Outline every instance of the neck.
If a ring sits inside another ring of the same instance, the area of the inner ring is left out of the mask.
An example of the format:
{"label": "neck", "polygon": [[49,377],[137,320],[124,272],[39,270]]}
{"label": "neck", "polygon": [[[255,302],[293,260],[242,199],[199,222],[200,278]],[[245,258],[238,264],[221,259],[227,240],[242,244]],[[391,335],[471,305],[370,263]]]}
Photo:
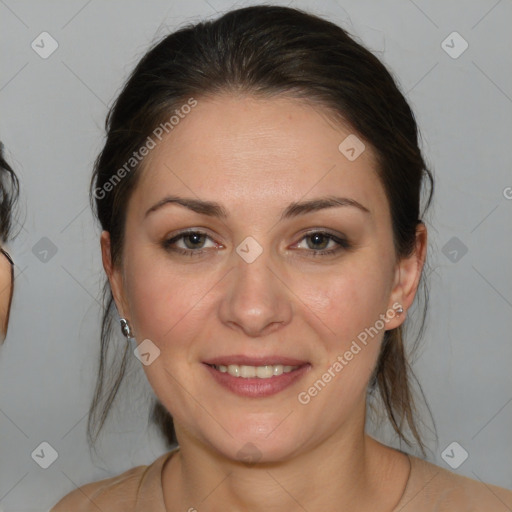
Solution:
{"label": "neck", "polygon": [[229,505],[231,509],[269,512],[287,510],[332,510],[334,502],[337,510],[360,510],[389,511],[398,502],[405,486],[408,474],[408,462],[407,457],[383,445],[364,433],[364,428],[354,432],[333,436],[324,442],[285,461],[249,464],[231,460],[214,453],[186,436],[181,436],[180,449],[171,459],[165,469],[163,476],[164,494],[167,510],[214,511]]}

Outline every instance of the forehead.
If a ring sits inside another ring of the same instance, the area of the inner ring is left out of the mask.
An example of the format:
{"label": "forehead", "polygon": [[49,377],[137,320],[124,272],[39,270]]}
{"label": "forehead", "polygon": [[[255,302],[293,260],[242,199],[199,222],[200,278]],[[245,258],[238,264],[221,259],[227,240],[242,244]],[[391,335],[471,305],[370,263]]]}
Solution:
{"label": "forehead", "polygon": [[141,177],[136,190],[141,208],[166,193],[179,193],[218,201],[223,197],[229,198],[233,206],[242,207],[257,204],[271,207],[273,203],[287,202],[304,197],[339,193],[365,203],[371,209],[387,208],[383,188],[377,176],[377,163],[374,151],[366,141],[364,150],[355,160],[349,160],[339,147],[348,138],[351,142],[356,135],[349,125],[334,122],[326,110],[294,98],[277,97],[264,99],[252,97],[223,95],[205,99],[197,99],[198,104],[167,133],[145,159]]}

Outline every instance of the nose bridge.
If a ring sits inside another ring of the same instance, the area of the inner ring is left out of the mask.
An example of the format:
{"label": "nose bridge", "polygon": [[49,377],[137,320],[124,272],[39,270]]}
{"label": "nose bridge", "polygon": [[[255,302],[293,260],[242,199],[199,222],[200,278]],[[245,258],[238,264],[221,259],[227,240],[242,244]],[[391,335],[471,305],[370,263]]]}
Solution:
{"label": "nose bridge", "polygon": [[232,324],[236,324],[248,334],[253,335],[259,335],[272,325],[274,329],[277,324],[285,324],[290,321],[291,311],[284,285],[275,276],[272,254],[269,248],[264,248],[255,238],[247,237],[237,247],[233,254],[235,268],[230,274],[229,290],[224,299],[221,314],[223,321]]}
{"label": "nose bridge", "polygon": [[235,290],[239,293],[243,294],[249,291],[255,299],[257,295],[272,295],[275,290],[271,290],[273,284],[270,278],[273,275],[269,267],[273,264],[269,247],[263,249],[262,245],[252,240],[243,241],[236,249],[236,257],[234,284]]}

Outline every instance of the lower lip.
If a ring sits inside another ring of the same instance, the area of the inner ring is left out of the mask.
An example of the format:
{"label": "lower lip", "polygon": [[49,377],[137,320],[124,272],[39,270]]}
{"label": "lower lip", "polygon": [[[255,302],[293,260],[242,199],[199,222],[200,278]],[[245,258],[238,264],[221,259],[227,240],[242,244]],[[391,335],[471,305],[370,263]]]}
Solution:
{"label": "lower lip", "polygon": [[235,377],[226,372],[221,372],[206,364],[204,365],[217,382],[239,396],[258,398],[270,396],[279,393],[290,386],[302,377],[307,373],[312,365],[306,364],[290,372],[264,379]]}

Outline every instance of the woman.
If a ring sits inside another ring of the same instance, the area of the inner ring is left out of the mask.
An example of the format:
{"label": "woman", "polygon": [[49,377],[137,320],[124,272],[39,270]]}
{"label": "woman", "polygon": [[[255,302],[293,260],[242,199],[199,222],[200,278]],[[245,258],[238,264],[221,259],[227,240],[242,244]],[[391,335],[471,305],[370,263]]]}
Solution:
{"label": "woman", "polygon": [[12,213],[18,197],[19,191],[19,182],[13,170],[4,157],[4,148],[2,143],[0,143],[0,254],[0,344],[3,343],[7,334],[14,284],[14,264],[12,258],[3,246],[10,238],[12,221]]}
{"label": "woman", "polygon": [[231,11],[215,21],[181,29],[154,46],[137,66],[107,117],[107,141],[96,163],[91,192],[103,231],[101,237],[103,263],[108,279],[100,374],[90,416],[90,431],[104,422],[132,351],[128,344],[121,369],[111,390],[103,389],[111,314],[117,308],[122,333],[137,346],[135,352],[158,399],[154,413],[170,443],[179,445],[148,466],[138,466],[116,477],[85,485],[64,497],[52,511],[284,510],[421,511],[507,510],[512,504],[512,492],[463,477],[379,442],[364,432],[368,397],[378,388],[386,411],[399,439],[412,444],[406,429],[421,450],[425,449],[417,426],[401,329],[418,290],[427,249],[427,232],[420,213],[421,186],[432,181],[418,146],[417,126],[410,108],[385,67],[338,26],[295,9],[261,6]]}

